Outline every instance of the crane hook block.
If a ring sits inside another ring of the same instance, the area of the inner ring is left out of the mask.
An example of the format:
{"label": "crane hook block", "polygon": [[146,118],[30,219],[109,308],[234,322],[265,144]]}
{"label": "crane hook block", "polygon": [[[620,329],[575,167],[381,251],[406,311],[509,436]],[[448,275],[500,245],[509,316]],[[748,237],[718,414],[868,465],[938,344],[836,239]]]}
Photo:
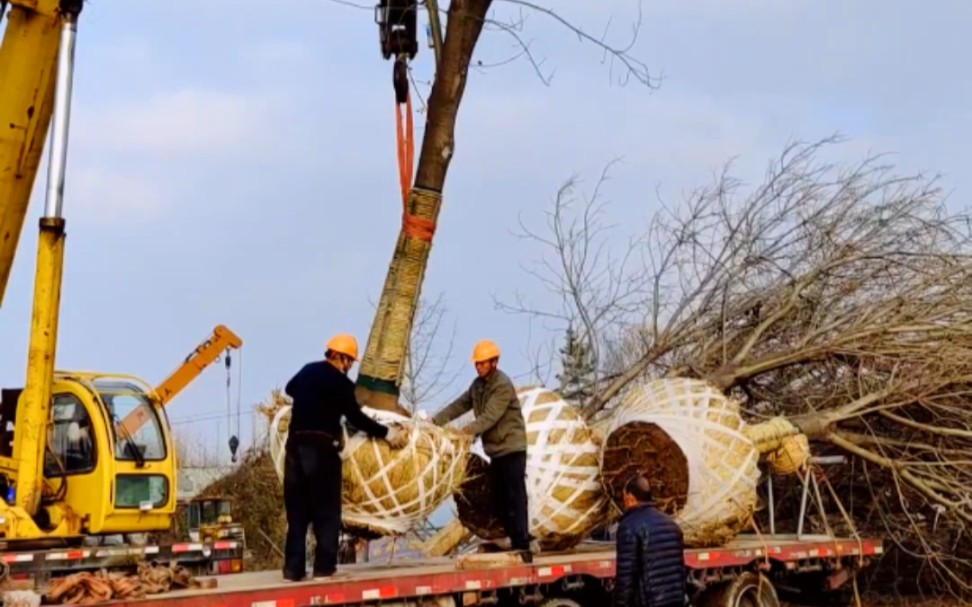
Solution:
{"label": "crane hook block", "polygon": [[419,49],[417,30],[417,22],[418,4],[416,0],[381,0],[375,8],[375,18],[379,28],[381,51],[385,59],[406,55],[413,60]]}
{"label": "crane hook block", "polygon": [[237,460],[237,452],[239,445],[239,440],[237,436],[233,435],[229,440],[229,445],[232,458],[231,460],[234,464]]}
{"label": "crane hook block", "polygon": [[401,105],[406,103],[408,100],[409,86],[407,62],[401,57],[395,60],[393,68],[393,83],[397,104]]}

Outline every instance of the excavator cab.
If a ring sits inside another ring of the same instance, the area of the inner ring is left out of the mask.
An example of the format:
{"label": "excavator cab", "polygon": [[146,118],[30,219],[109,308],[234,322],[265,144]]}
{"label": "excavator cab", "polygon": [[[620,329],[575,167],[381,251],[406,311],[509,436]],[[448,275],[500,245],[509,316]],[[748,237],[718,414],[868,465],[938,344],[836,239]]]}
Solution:
{"label": "excavator cab", "polygon": [[[54,381],[44,465],[44,487],[40,509],[33,519],[40,531],[49,537],[69,537],[92,534],[139,533],[167,529],[175,509],[175,482],[176,466],[172,441],[164,411],[157,403],[152,388],[135,377],[88,373],[56,372]],[[9,404],[20,390],[5,390],[0,408],[0,488],[6,496],[8,507],[13,504],[16,493],[17,458],[13,451],[17,407]],[[22,535],[35,536],[35,532],[24,533],[31,525],[22,517],[6,516],[0,526],[0,537],[15,539]]]}

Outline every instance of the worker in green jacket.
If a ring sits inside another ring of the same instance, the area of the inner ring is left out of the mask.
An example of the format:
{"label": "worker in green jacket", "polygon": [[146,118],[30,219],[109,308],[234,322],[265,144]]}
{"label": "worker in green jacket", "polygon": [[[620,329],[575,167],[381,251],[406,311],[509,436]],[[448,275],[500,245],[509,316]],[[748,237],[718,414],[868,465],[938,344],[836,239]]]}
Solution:
{"label": "worker in green jacket", "polygon": [[464,393],[434,416],[433,421],[437,426],[445,425],[471,410],[475,413],[475,422],[463,429],[472,435],[481,437],[484,450],[490,460],[490,478],[494,512],[506,532],[512,549],[520,552],[525,562],[532,562],[531,541],[528,526],[528,510],[526,486],[526,431],[524,419],[514,385],[508,376],[498,369],[500,350],[492,340],[482,340],[475,345],[472,359],[478,375]]}

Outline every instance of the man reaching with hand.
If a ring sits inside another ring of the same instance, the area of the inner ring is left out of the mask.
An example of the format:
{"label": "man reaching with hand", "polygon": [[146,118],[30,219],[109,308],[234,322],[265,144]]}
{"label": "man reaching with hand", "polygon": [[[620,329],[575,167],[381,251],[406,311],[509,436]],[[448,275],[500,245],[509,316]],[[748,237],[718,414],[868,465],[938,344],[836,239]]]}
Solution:
{"label": "man reaching with hand", "polygon": [[526,464],[527,448],[525,423],[514,385],[508,376],[498,369],[499,349],[495,343],[485,339],[475,345],[472,359],[478,375],[463,394],[433,417],[435,425],[443,426],[471,410],[475,413],[475,421],[463,430],[475,436],[481,436],[484,450],[490,459],[489,472],[494,512],[506,531],[512,549],[520,552],[524,562],[532,562],[531,539],[529,534],[526,483]]}

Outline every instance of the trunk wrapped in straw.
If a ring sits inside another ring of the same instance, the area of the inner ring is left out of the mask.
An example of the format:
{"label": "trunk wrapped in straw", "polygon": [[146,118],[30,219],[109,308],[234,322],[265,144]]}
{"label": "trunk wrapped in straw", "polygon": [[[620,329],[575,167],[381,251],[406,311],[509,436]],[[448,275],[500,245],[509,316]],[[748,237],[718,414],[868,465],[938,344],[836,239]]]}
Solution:
{"label": "trunk wrapped in straw", "polygon": [[[602,524],[608,502],[599,480],[598,449],[591,432],[576,406],[568,403],[555,393],[540,387],[527,387],[518,390],[527,432],[527,488],[530,531],[544,550],[565,549],[576,545],[591,531]],[[467,480],[455,498],[460,520],[479,537],[489,540],[498,539],[506,534],[493,513],[487,461],[472,453]]]}
{"label": "trunk wrapped in straw", "polygon": [[[345,447],[342,452],[342,522],[345,528],[366,537],[404,534],[426,518],[459,487],[464,478],[470,443],[451,429],[438,427],[428,422],[406,417],[393,412],[364,409],[366,413],[384,424],[399,424],[409,435],[409,443],[403,449],[393,449],[385,440],[374,440],[361,433],[350,435],[344,430]],[[291,406],[279,408],[271,424],[270,433],[270,450],[278,476],[283,480],[286,442]]]}
{"label": "trunk wrapped in straw", "polygon": [[623,487],[635,473],[642,473],[651,481],[655,502],[659,507],[675,516],[683,531],[687,546],[714,546],[723,544],[749,524],[757,502],[756,488],[760,474],[758,466],[759,451],[743,431],[744,425],[738,404],[704,381],[688,379],[661,379],[634,386],[615,408],[602,445],[601,464],[602,480],[611,499],[620,507]]}

